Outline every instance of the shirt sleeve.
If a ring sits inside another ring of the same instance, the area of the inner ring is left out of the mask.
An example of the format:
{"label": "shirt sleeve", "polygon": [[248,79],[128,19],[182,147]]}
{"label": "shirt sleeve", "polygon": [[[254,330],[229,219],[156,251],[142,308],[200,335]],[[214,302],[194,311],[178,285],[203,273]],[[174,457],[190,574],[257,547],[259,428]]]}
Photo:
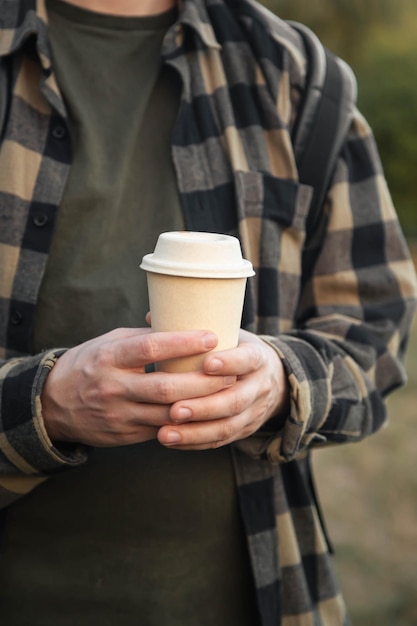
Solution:
{"label": "shirt sleeve", "polygon": [[296,327],[277,337],[267,336],[261,337],[274,348],[282,360],[287,374],[291,400],[290,415],[273,418],[251,439],[242,442],[238,445],[253,456],[267,456],[274,462],[290,461],[306,451],[309,446],[357,441],[377,431],[386,421],[385,396],[406,382],[404,358],[416,305],[416,280],[414,267],[391,199],[371,130],[362,115],[357,111],[338,162],[323,210],[324,229],[315,263],[302,278],[302,287]]}
{"label": "shirt sleeve", "polygon": [[81,464],[86,460],[86,450],[84,446],[72,445],[58,449],[49,438],[43,422],[40,397],[46,377],[63,350],[47,351],[37,356],[17,358],[4,362],[0,368],[0,509],[32,489],[49,475],[58,471]]}

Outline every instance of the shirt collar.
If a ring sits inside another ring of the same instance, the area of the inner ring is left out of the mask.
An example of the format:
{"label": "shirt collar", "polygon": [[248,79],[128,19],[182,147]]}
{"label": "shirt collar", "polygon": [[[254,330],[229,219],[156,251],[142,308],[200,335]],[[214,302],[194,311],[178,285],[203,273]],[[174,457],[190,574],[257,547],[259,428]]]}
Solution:
{"label": "shirt collar", "polygon": [[0,49],[0,56],[6,56],[13,53],[17,50],[22,47],[29,37],[33,36],[35,40],[35,46],[40,58],[41,63],[45,70],[49,70],[51,63],[51,55],[47,37],[47,17],[45,4],[45,0],[0,0]]}
{"label": "shirt collar", "polygon": [[[47,36],[47,14],[44,0],[0,0],[0,56],[5,56],[14,53],[30,36],[34,36],[36,40],[36,47],[44,69],[50,69],[51,57]],[[178,47],[182,40],[184,26],[192,28],[199,36],[203,44],[209,48],[221,49],[221,46],[217,40],[210,21],[206,5],[212,0],[179,0],[179,17],[177,22],[171,30],[170,47]]]}
{"label": "shirt collar", "polygon": [[192,28],[198,33],[203,43],[208,47],[218,49],[222,48],[215,35],[207,9],[210,0],[179,0],[183,7],[181,18],[182,23],[189,25]]}
{"label": "shirt collar", "polygon": [[179,15],[176,24],[172,27],[168,33],[165,41],[164,52],[168,54],[178,49],[183,43],[184,32],[185,28],[190,28],[196,32],[204,46],[208,48],[221,49],[221,45],[216,38],[207,9],[207,5],[213,0],[178,0]]}

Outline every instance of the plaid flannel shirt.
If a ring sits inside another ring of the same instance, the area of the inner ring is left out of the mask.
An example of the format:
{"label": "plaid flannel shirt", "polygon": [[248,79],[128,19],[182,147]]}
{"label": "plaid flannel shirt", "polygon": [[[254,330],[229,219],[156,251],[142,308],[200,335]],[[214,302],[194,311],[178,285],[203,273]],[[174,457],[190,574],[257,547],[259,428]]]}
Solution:
{"label": "plaid flannel shirt", "polygon": [[[250,0],[184,0],[177,23],[167,32],[162,49],[163,60],[177,71],[182,81],[182,100],[174,132],[172,151],[187,229],[221,231],[239,236],[244,254],[253,264],[257,275],[249,281],[243,325],[265,339],[282,358],[290,384],[291,406],[288,417],[272,419],[257,434],[232,446],[238,492],[249,546],[262,626],[335,626],[347,623],[346,612],[333,574],[329,548],[316,504],[309,463],[310,447],[360,440],[378,429],[387,419],[383,396],[406,381],[402,362],[417,296],[414,272],[388,191],[371,132],[362,116],[357,111],[337,162],[323,211],[326,224],[316,265],[303,272],[303,246],[311,189],[299,183],[291,141],[291,130],[305,79],[306,60],[302,42],[292,28]],[[66,112],[52,69],[47,34],[47,17],[43,0],[0,0],[0,95],[8,94],[0,158],[0,495],[3,507],[32,489],[52,473],[86,462],[87,452],[82,446],[57,450],[47,436],[42,419],[40,395],[45,378],[60,354],[59,349],[32,356],[30,344],[37,295],[45,268],[57,212],[71,161],[71,140]]]}

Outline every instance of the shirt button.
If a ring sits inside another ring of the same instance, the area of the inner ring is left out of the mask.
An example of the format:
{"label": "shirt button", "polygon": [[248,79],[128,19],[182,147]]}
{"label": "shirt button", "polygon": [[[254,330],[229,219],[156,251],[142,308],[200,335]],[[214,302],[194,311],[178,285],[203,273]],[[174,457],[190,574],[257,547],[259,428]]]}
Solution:
{"label": "shirt button", "polygon": [[36,215],[33,218],[33,224],[37,227],[41,228],[45,226],[48,221],[48,217],[45,213],[41,213]]}
{"label": "shirt button", "polygon": [[15,309],[11,311],[10,319],[10,323],[15,326],[17,326],[21,324],[23,320],[23,316],[21,312]]}
{"label": "shirt button", "polygon": [[54,138],[60,140],[64,138],[66,134],[66,129],[65,127],[61,125],[56,125],[52,130],[52,134]]}

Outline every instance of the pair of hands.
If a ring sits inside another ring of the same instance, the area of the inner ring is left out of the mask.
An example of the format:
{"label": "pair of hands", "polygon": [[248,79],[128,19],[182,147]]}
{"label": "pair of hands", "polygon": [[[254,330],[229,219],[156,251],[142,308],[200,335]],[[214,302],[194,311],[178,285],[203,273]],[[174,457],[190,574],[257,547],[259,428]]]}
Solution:
{"label": "pair of hands", "polygon": [[[44,423],[49,436],[54,441],[72,441],[94,446],[117,446],[138,443],[157,438],[161,444],[171,448],[199,450],[218,447],[249,436],[259,429],[273,414],[280,413],[286,409],[288,401],[287,383],[282,364],[273,348],[256,336],[241,330],[238,347],[220,352],[209,352],[216,346],[217,338],[212,332],[202,331],[152,333],[150,329],[117,329],[69,350],[60,357],[47,378],[41,398]],[[175,374],[159,372],[145,373],[146,366],[157,361],[208,352],[203,364],[203,371]]]}

